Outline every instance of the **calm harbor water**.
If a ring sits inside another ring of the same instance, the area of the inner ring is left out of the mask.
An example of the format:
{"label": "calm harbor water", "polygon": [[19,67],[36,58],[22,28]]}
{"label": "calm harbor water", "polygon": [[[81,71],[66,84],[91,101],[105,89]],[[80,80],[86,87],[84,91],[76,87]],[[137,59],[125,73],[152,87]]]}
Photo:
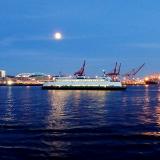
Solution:
{"label": "calm harbor water", "polygon": [[31,159],[65,159],[69,158],[76,159],[140,159],[156,159],[156,157],[160,155],[160,88],[157,86],[138,86],[136,87],[130,87],[125,91],[47,91],[41,90],[41,87],[0,87],[0,159],[26,160]]}

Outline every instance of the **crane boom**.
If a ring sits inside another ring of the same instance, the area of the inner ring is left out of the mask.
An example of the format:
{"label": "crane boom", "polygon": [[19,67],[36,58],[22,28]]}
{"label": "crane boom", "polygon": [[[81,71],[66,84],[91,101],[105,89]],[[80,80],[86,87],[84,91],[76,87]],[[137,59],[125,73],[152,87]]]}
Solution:
{"label": "crane boom", "polygon": [[139,67],[137,69],[133,69],[125,74],[123,75],[126,77],[130,77],[130,78],[134,76],[144,67],[145,63],[143,64]]}
{"label": "crane boom", "polygon": [[117,70],[117,61],[115,65],[114,72],[112,73],[116,74]]}
{"label": "crane boom", "polygon": [[120,62],[119,67],[117,73],[117,75],[120,75],[121,68],[121,64]]}
{"label": "crane boom", "polygon": [[73,74],[76,76],[84,76],[85,75],[84,72],[86,63],[84,59],[84,61],[83,66],[79,69],[81,70],[79,70]]}
{"label": "crane boom", "polygon": [[121,62],[118,67],[118,63],[116,62],[115,66],[112,72],[106,73],[107,76],[116,76],[120,75],[121,66]]}
{"label": "crane boom", "polygon": [[143,64],[136,70],[135,71],[133,75],[135,76],[140,70],[144,67],[145,63]]}

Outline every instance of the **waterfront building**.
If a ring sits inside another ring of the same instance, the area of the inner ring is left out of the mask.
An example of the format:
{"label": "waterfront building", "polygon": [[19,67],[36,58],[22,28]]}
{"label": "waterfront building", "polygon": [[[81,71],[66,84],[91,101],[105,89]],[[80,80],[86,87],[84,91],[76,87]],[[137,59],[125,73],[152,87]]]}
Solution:
{"label": "waterfront building", "polygon": [[0,78],[5,78],[6,76],[6,71],[2,70],[0,70]]}

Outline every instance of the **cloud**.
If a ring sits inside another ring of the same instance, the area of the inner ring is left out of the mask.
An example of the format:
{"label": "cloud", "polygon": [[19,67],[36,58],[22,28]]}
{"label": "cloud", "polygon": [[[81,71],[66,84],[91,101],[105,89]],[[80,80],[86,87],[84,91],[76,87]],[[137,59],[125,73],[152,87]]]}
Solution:
{"label": "cloud", "polygon": [[140,48],[153,49],[159,49],[160,47],[160,43],[134,43],[130,44],[127,44],[127,46]]}
{"label": "cloud", "polygon": [[[0,45],[7,46],[8,46],[16,42],[32,41],[52,41],[53,39],[52,34],[48,35],[50,36],[42,36],[44,35],[40,36],[21,36],[17,37],[19,36],[15,37],[15,36],[6,37],[2,39],[0,39]],[[107,36],[105,35],[78,35],[72,36],[64,35],[64,39],[62,40],[73,40],[88,39],[103,38],[107,38]]]}
{"label": "cloud", "polygon": [[7,46],[12,44],[16,42],[32,41],[48,41],[52,39],[52,37],[42,36],[26,36],[24,37],[6,37],[2,39],[0,39],[0,45]]}
{"label": "cloud", "polygon": [[98,35],[91,34],[93,35],[89,35],[85,34],[87,35],[81,35],[69,36],[65,35],[67,36],[64,36],[64,40],[73,40],[86,39],[95,39],[104,38],[108,38],[108,36],[102,34],[100,35],[96,34]]}

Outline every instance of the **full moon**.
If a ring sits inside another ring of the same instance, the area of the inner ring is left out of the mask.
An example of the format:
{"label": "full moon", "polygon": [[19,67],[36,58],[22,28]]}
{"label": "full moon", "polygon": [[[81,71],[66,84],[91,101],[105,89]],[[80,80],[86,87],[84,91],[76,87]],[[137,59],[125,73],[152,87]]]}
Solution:
{"label": "full moon", "polygon": [[62,38],[62,34],[60,32],[56,32],[55,34],[54,32],[54,39],[57,40],[61,40]]}

